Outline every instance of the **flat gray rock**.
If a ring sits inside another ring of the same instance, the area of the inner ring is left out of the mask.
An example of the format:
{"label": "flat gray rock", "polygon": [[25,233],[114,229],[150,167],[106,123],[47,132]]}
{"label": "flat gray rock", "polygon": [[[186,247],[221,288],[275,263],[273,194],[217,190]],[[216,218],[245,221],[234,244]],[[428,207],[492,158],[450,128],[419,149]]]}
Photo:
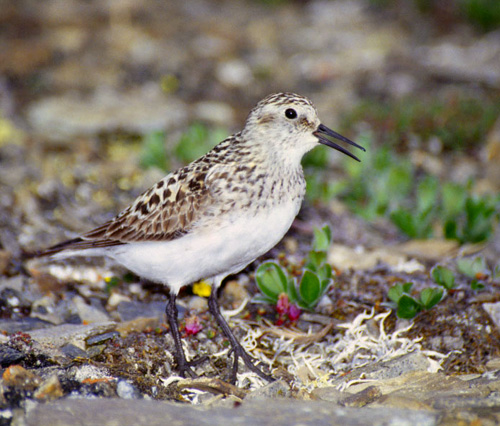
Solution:
{"label": "flat gray rock", "polygon": [[35,426],[92,425],[110,426],[165,425],[173,426],[190,425],[204,426],[223,425],[245,426],[266,425],[284,425],[288,426],[312,424],[317,425],[368,426],[398,425],[403,426],[432,426],[437,424],[438,414],[418,410],[375,408],[341,408],[325,402],[308,402],[284,400],[263,400],[247,403],[231,408],[204,409],[197,407],[157,401],[137,400],[100,399],[90,400],[66,399],[51,403],[38,405],[28,413],[26,417],[18,420],[17,425]]}

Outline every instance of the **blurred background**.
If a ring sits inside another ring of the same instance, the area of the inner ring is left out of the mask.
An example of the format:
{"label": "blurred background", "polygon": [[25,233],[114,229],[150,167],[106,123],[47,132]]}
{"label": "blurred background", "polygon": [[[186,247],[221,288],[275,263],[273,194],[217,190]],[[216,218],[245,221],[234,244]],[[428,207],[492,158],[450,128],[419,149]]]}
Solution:
{"label": "blurred background", "polygon": [[[309,97],[317,105],[322,122],[368,148],[360,165],[320,147],[304,160],[308,179],[308,203],[338,214],[347,212],[382,227],[389,241],[438,237],[463,243],[494,242],[499,203],[500,169],[500,2],[494,0],[393,0],[318,1],[278,0],[243,1],[71,0],[1,0],[0,12],[0,248],[15,253],[21,249],[45,246],[110,218],[163,174],[195,159],[230,134],[241,129],[249,109],[266,94],[279,91],[293,91]],[[371,241],[358,232],[343,237],[353,244]]]}

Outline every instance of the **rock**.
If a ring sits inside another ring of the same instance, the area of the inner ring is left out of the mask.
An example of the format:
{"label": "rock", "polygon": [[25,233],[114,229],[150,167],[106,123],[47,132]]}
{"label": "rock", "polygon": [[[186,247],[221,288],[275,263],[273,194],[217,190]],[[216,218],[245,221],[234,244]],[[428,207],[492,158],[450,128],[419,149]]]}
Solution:
{"label": "rock", "polygon": [[60,348],[62,353],[67,356],[73,359],[80,357],[81,358],[86,358],[88,357],[88,353],[80,348],[70,343],[65,345]]}
{"label": "rock", "polygon": [[111,320],[110,318],[102,306],[94,306],[94,304],[87,304],[84,299],[80,296],[76,296],[71,299],[77,310],[79,316],[82,321],[88,324],[97,323],[103,323]]}
{"label": "rock", "polygon": [[226,128],[229,126],[233,125],[235,119],[233,110],[228,104],[220,102],[210,101],[205,101],[203,102],[198,102],[194,107],[193,112],[196,118],[197,119],[206,122],[214,123],[223,127]]}
{"label": "rock", "polygon": [[86,339],[92,336],[102,334],[115,329],[115,322],[104,322],[85,325],[80,325],[66,324],[52,327],[41,330],[36,330],[30,333],[31,338],[42,346],[46,346],[59,348],[68,343],[71,343],[79,347],[84,348]]}
{"label": "rock", "polygon": [[208,308],[208,299],[203,297],[195,296],[194,296],[189,299],[187,306],[188,310],[193,310],[199,312],[206,311]]}
{"label": "rock", "polygon": [[16,320],[12,320],[0,319],[0,330],[10,334],[21,332],[26,332],[46,328],[54,325],[50,323],[36,318],[26,317],[21,319]]}
{"label": "rock", "polygon": [[169,129],[186,121],[187,117],[186,107],[181,102],[164,96],[159,85],[147,85],[124,92],[108,88],[98,89],[90,96],[85,98],[74,94],[41,99],[32,103],[28,111],[28,119],[35,132],[50,140],[64,142],[71,140],[78,136],[90,136],[102,133],[121,131],[137,134],[143,134],[160,129]]}
{"label": "rock", "polygon": [[19,361],[23,359],[27,355],[7,345],[3,344],[0,347],[0,364],[2,367],[6,367]]}
{"label": "rock", "polygon": [[0,276],[4,274],[6,272],[10,262],[12,258],[12,253],[6,250],[0,250]]}
{"label": "rock", "polygon": [[218,407],[211,409],[204,409],[165,402],[146,400],[100,399],[91,400],[79,399],[67,399],[38,405],[29,411],[23,421],[26,426],[58,426],[79,424],[109,426],[118,424],[122,426],[135,426],[139,424],[152,426],[169,424],[173,426],[188,425],[206,426],[231,424],[241,426],[269,425],[282,426],[313,424],[319,426],[336,425],[351,426],[378,425],[431,426],[437,425],[438,413],[420,410],[376,408],[361,408],[339,407],[326,402],[279,400],[263,400],[246,402],[233,408]]}
{"label": "rock", "polygon": [[[154,318],[159,320],[163,320],[165,315],[166,302],[158,301],[147,303],[136,301],[123,301],[118,304],[116,311],[118,314],[121,321],[128,321],[140,318]],[[178,306],[179,311],[182,312],[182,308]]]}
{"label": "rock", "polygon": [[2,376],[3,381],[6,386],[13,387],[22,390],[33,390],[37,388],[42,381],[42,380],[39,376],[19,365],[15,365],[7,368],[4,372]]}
{"label": "rock", "polygon": [[276,380],[252,392],[245,397],[245,401],[258,400],[265,400],[269,398],[283,398],[291,396],[290,388],[289,384],[282,380]]}
{"label": "rock", "polygon": [[117,384],[117,388],[116,391],[118,396],[123,399],[136,399],[140,398],[141,394],[140,393],[133,385],[128,382],[124,380],[120,380]]}
{"label": "rock", "polygon": [[130,333],[137,332],[141,332],[147,329],[154,329],[160,325],[160,321],[156,318],[136,318],[136,319],[119,323],[118,323],[116,327],[116,331],[119,332],[122,337],[126,336]]}
{"label": "rock", "polygon": [[495,325],[499,328],[500,328],[500,302],[495,302],[497,303],[483,303],[482,305],[484,309],[488,314]]}
{"label": "rock", "polygon": [[34,394],[34,397],[39,400],[46,401],[57,399],[63,396],[64,393],[60,382],[57,375],[52,375],[41,384]]}

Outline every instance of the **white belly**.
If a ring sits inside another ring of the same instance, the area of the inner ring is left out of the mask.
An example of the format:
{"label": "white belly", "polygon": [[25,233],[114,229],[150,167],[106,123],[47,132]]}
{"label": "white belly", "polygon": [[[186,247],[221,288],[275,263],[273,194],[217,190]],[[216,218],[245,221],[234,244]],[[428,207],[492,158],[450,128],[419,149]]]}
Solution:
{"label": "white belly", "polygon": [[155,282],[167,285],[176,292],[184,285],[190,284],[201,279],[238,272],[258,257],[268,251],[281,240],[290,227],[300,207],[300,203],[290,202],[278,206],[267,212],[260,211],[256,216],[246,214],[240,215],[235,211],[230,217],[226,217],[207,229],[200,228],[185,236],[169,242],[142,242],[123,245],[109,248],[106,254],[114,259],[138,275]]}

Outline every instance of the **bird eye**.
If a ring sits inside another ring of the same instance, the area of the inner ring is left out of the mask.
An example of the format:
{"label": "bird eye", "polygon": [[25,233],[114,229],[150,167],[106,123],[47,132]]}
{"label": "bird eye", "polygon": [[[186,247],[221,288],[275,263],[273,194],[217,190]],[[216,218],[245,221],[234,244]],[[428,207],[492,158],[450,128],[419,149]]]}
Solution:
{"label": "bird eye", "polygon": [[285,116],[289,119],[295,119],[297,116],[297,112],[293,109],[290,108],[285,111]]}

